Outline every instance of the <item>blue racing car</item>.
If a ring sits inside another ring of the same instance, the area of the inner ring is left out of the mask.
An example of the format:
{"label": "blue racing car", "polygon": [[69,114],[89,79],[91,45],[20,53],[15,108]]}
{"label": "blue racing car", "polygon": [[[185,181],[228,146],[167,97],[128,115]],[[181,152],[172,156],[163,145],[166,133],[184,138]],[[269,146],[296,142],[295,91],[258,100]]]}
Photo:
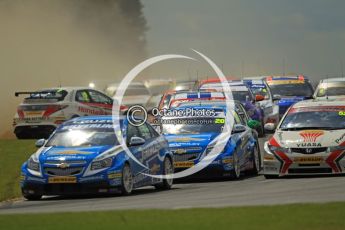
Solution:
{"label": "blue racing car", "polygon": [[152,185],[160,189],[170,189],[172,185],[172,179],[157,179],[144,174],[165,175],[173,173],[173,156],[169,149],[168,144],[164,136],[160,135],[146,122],[138,127],[132,125],[124,118],[119,118],[121,128],[129,150],[146,168],[136,162],[126,153],[119,143],[114,131],[111,116],[91,117],[76,118],[61,125],[46,142],[43,138],[35,143],[39,148],[23,165],[21,171],[21,187],[23,196],[29,200],[38,200],[44,195],[60,195],[81,194],[114,193],[120,192],[125,195],[130,194],[133,189],[143,186]]}
{"label": "blue racing car", "polygon": [[297,76],[279,76],[275,77],[269,76],[265,80],[269,87],[274,98],[279,99],[278,103],[279,107],[279,114],[281,118],[290,106],[300,101],[307,99],[312,99],[313,97],[314,90],[308,78],[302,75]]}
{"label": "blue racing car", "polygon": [[[210,102],[196,101],[183,104],[173,110],[192,109],[196,111],[201,111],[206,109],[215,111],[217,116],[211,116],[195,117],[191,116],[181,117],[163,117],[163,132],[169,143],[170,148],[174,155],[174,167],[176,172],[189,168],[200,162],[213,148],[217,137],[222,131],[226,122],[225,116],[226,110],[225,102]],[[235,111],[233,111],[234,119],[234,125],[231,136],[228,140],[223,150],[220,154],[213,162],[199,173],[203,176],[223,176],[236,178],[240,177],[241,172],[248,171],[257,174],[261,167],[261,163],[260,150],[256,131],[248,126],[255,125],[256,121],[250,120],[241,103],[237,102]]]}

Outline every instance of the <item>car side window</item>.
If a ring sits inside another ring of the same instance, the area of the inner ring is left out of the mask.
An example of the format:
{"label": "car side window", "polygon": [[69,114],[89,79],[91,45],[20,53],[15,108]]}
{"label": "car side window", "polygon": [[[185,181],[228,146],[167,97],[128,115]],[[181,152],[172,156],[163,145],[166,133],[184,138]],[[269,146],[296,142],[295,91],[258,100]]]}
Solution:
{"label": "car side window", "polygon": [[143,124],[139,126],[138,127],[140,137],[141,137],[146,140],[150,139],[152,138],[150,130],[145,122],[144,124]]}
{"label": "car side window", "polygon": [[76,96],[75,100],[79,102],[84,102],[88,103],[91,102],[90,96],[89,95],[87,91],[85,90],[79,90],[76,92]]}
{"label": "car side window", "polygon": [[128,124],[127,131],[127,144],[128,144],[131,138],[134,137],[138,137],[140,136],[138,131],[137,127],[130,124]]}
{"label": "car side window", "polygon": [[242,124],[242,122],[237,112],[234,112],[234,120],[235,124]]}
{"label": "car side window", "polygon": [[159,135],[157,131],[150,125],[147,125],[148,129],[149,128],[151,135],[152,139],[154,137],[158,137]]}
{"label": "car side window", "polygon": [[240,117],[242,121],[243,126],[244,125],[247,125],[248,121],[248,118],[246,113],[245,110],[242,105],[236,105],[236,111]]}
{"label": "car side window", "polygon": [[98,92],[93,90],[90,90],[88,91],[90,95],[93,102],[95,103],[110,104],[112,103],[110,98]]}

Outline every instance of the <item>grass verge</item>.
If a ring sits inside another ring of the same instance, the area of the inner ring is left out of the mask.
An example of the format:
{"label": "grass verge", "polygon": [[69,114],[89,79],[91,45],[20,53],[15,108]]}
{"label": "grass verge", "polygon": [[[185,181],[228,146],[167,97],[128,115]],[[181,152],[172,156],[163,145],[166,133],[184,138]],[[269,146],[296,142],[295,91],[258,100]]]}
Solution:
{"label": "grass verge", "polygon": [[0,201],[18,197],[21,196],[19,184],[20,170],[22,164],[27,160],[30,155],[36,151],[35,141],[29,140],[0,140],[0,193]]}
{"label": "grass verge", "polygon": [[240,207],[205,209],[165,210],[122,211],[94,212],[68,213],[40,214],[28,214],[0,215],[0,229],[4,229],[8,230],[15,229],[43,229],[47,230],[76,229],[90,230],[99,229],[162,229],[166,230],[173,229],[186,229],[190,230],[197,229],[239,229],[244,230],[248,229],[283,230],[299,229],[326,230],[341,230],[345,229],[345,203],[340,203],[316,204],[300,204],[290,205],[268,206]]}

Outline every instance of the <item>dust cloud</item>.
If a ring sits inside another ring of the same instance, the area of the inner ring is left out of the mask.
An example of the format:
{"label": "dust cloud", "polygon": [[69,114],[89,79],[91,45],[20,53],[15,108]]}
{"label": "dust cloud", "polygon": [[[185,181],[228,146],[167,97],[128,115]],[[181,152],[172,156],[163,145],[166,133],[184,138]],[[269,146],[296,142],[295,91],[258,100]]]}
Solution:
{"label": "dust cloud", "polygon": [[142,13],[142,3],[138,0],[0,0],[0,103],[1,107],[0,120],[0,138],[12,138],[12,120],[17,106],[22,99],[14,97],[14,91],[33,90],[60,86],[87,86],[90,81],[94,82],[97,88],[102,89],[106,84],[119,80],[131,68],[146,57],[146,46],[145,33],[147,29],[146,21]]}

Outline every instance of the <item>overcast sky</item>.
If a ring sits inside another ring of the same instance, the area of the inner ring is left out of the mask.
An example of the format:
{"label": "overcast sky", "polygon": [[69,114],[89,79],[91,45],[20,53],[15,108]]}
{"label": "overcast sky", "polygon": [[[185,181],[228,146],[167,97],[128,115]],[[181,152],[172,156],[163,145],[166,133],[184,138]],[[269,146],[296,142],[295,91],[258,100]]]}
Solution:
{"label": "overcast sky", "polygon": [[[142,0],[144,5],[144,13],[148,23],[149,29],[147,33],[148,49],[151,56],[164,53],[177,53],[193,55],[191,48],[201,51],[214,60],[218,65],[222,65],[226,74],[238,75],[279,74],[284,73],[284,62],[286,73],[302,73],[314,78],[318,78],[327,75],[341,75],[341,62],[345,62],[345,0],[205,0]],[[186,64],[182,64],[180,69],[163,67],[166,74],[186,75]],[[199,69],[199,75],[211,75],[204,69]],[[195,73],[197,66],[192,66],[188,71]]]}

